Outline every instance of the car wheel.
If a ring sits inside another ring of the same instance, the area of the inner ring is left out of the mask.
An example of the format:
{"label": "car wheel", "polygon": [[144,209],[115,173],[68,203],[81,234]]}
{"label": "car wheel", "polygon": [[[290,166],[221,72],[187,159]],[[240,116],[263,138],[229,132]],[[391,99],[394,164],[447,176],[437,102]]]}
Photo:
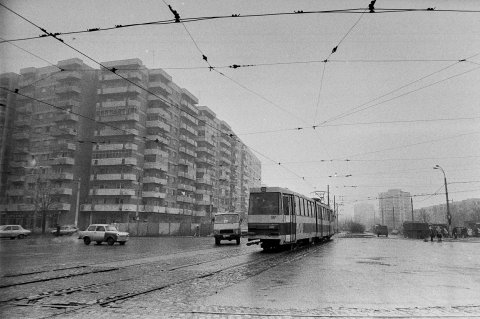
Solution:
{"label": "car wheel", "polygon": [[111,237],[110,236],[107,240],[108,245],[110,245],[110,246],[114,244],[115,242],[115,240]]}
{"label": "car wheel", "polygon": [[91,239],[88,237],[84,237],[83,240],[85,245],[89,245],[91,243]]}
{"label": "car wheel", "polygon": [[124,241],[118,243],[121,245],[125,245],[126,242]]}
{"label": "car wheel", "polygon": [[240,245],[240,238],[237,238],[236,240],[236,244],[239,245]]}
{"label": "car wheel", "polygon": [[26,236],[24,234],[20,234],[19,236],[18,234],[18,239],[22,239]]}
{"label": "car wheel", "polygon": [[220,242],[221,240],[217,238],[215,238],[215,245],[220,245]]}

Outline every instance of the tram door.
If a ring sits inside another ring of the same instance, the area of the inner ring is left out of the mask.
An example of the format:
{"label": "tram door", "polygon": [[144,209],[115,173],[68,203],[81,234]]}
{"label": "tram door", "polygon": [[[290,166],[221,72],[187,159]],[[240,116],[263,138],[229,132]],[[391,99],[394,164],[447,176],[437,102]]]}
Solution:
{"label": "tram door", "polygon": [[296,217],[295,213],[293,195],[284,194],[282,195],[284,222],[284,231],[286,235],[285,242],[292,242],[296,241]]}

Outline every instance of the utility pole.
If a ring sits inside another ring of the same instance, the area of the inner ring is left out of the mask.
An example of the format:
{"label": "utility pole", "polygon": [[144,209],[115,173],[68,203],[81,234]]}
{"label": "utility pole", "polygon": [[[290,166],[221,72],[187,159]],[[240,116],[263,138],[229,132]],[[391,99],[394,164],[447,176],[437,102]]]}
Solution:
{"label": "utility pole", "polygon": [[414,218],[413,203],[413,199],[411,196],[411,208],[412,222],[414,222]]}
{"label": "utility pole", "polygon": [[395,215],[394,206],[392,207],[393,219],[393,229],[396,229],[395,220]]}
{"label": "utility pole", "polygon": [[384,215],[383,206],[381,211],[382,215],[382,225],[385,225],[384,220]]}

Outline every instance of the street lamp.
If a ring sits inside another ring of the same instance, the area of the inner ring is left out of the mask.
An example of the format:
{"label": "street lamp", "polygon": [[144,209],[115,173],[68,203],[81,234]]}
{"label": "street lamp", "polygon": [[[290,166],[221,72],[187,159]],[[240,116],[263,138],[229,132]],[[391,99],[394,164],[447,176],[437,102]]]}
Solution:
{"label": "street lamp", "polygon": [[451,217],[450,213],[449,204],[448,193],[446,176],[445,172],[442,167],[441,168],[438,164],[434,166],[433,169],[440,169],[442,172],[444,176],[444,181],[446,198],[447,216],[448,226],[448,230],[450,236],[451,230]]}

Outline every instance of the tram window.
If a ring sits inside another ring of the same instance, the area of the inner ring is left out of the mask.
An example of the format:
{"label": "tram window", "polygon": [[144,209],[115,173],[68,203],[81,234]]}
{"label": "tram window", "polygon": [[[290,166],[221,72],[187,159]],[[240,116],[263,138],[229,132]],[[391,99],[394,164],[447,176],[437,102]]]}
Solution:
{"label": "tram window", "polygon": [[295,214],[297,215],[301,215],[301,213],[300,198],[297,196],[295,196]]}
{"label": "tram window", "polygon": [[280,193],[270,193],[251,193],[249,203],[249,215],[279,215],[280,203]]}
{"label": "tram window", "polygon": [[283,211],[284,215],[290,215],[291,207],[291,203],[290,196],[283,195]]}

